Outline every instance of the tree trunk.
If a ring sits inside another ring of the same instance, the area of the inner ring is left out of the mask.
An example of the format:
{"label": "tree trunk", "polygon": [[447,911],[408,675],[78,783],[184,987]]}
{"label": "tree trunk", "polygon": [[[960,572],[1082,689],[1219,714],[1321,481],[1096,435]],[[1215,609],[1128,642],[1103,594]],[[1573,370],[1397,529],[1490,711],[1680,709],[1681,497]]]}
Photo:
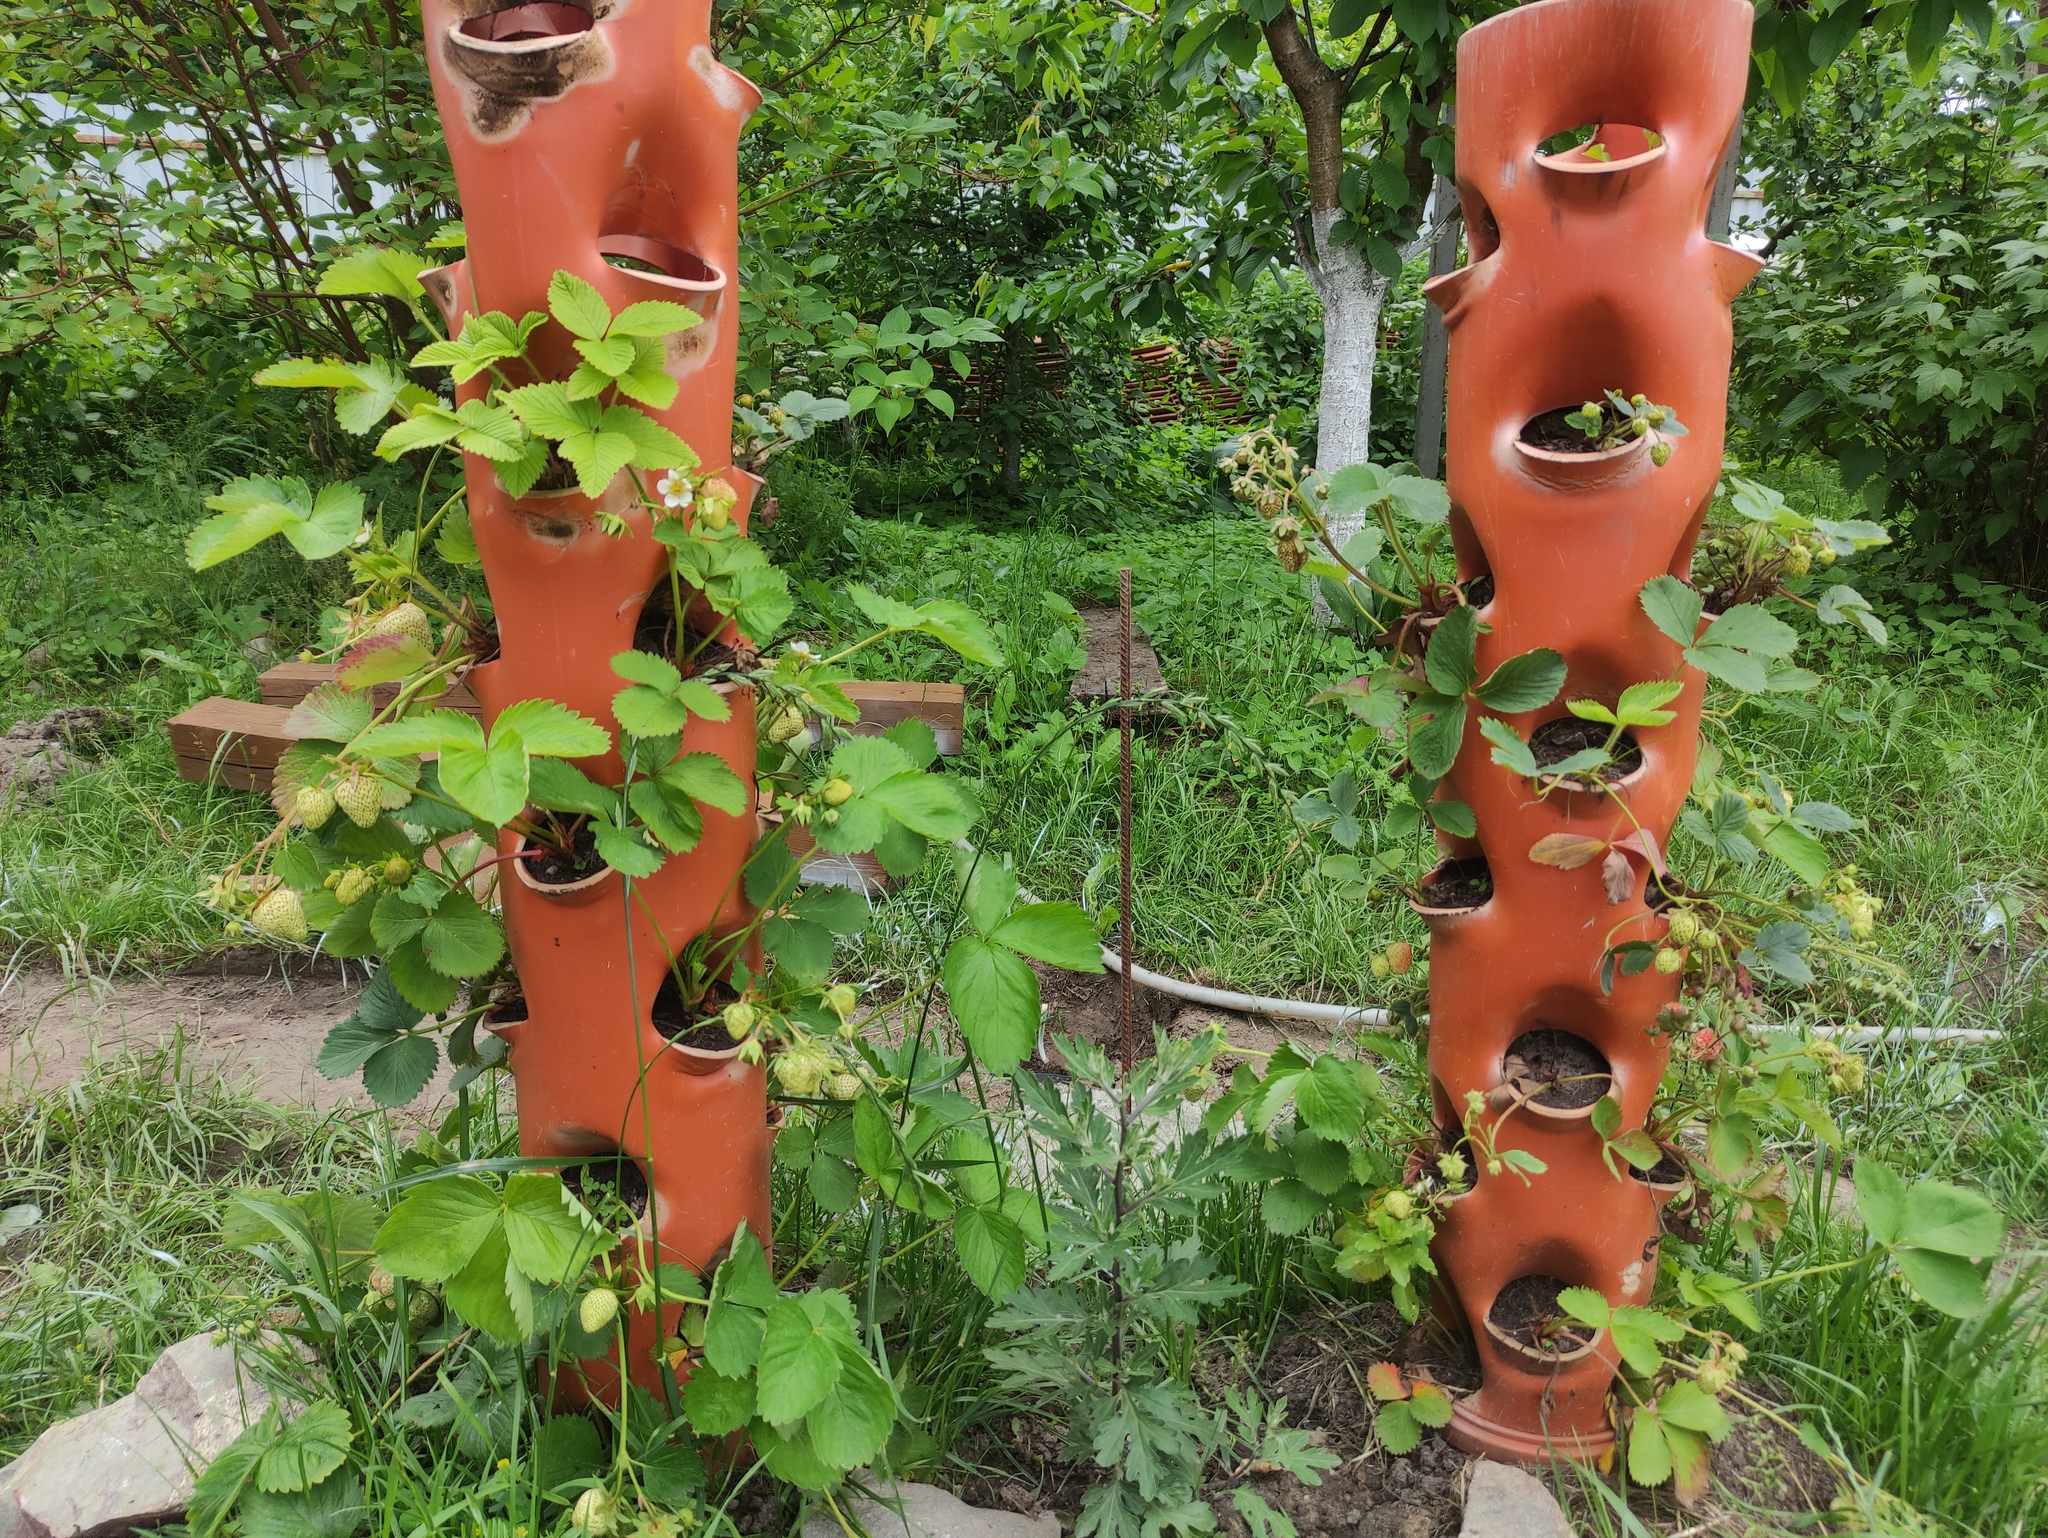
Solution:
{"label": "tree trunk", "polygon": [[[1277,69],[1302,114],[1306,144],[1308,208],[1294,217],[1298,259],[1323,303],[1324,360],[1319,399],[1316,468],[1327,474],[1368,460],[1373,380],[1380,316],[1392,282],[1372,267],[1360,246],[1334,244],[1329,237],[1343,215],[1338,192],[1344,167],[1343,115],[1354,77],[1330,68],[1303,30],[1293,4],[1289,3],[1263,29]],[[1419,196],[1429,189],[1429,174],[1421,156],[1419,135],[1412,131],[1404,166]],[[1362,524],[1362,516],[1331,521],[1331,535],[1340,549]],[[1318,586],[1314,600],[1316,616],[1326,624],[1333,618]]]}

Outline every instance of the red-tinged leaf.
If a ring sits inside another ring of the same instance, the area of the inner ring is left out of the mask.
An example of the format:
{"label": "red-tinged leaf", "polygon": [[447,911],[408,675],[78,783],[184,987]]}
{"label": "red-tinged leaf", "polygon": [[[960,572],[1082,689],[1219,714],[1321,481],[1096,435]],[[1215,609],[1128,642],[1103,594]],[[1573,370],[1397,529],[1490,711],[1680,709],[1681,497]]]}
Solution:
{"label": "red-tinged leaf", "polygon": [[1654,834],[1646,829],[1640,829],[1635,833],[1614,841],[1613,847],[1635,854],[1645,859],[1649,866],[1661,877],[1669,873]]}
{"label": "red-tinged leaf", "polygon": [[346,743],[368,728],[375,712],[370,701],[361,695],[348,692],[333,684],[321,684],[315,688],[290,711],[283,726],[284,735],[301,740],[316,740]]}
{"label": "red-tinged leaf", "polygon": [[1608,848],[1607,841],[1582,835],[1552,834],[1540,839],[1530,848],[1530,859],[1536,863],[1566,870],[1577,869],[1599,856]]}
{"label": "red-tinged leaf", "polygon": [[1610,850],[1602,862],[1601,873],[1602,883],[1609,905],[1619,905],[1627,900],[1634,888],[1634,872],[1628,858],[1618,850]]}
{"label": "red-tinged leaf", "polygon": [[413,638],[395,634],[368,637],[354,645],[341,659],[336,668],[335,679],[345,689],[354,691],[404,678],[417,671],[431,660],[431,653]]}
{"label": "red-tinged leaf", "polygon": [[1367,1389],[1374,1398],[1383,1401],[1395,1401],[1408,1397],[1410,1391],[1401,1371],[1394,1363],[1380,1362],[1372,1365],[1367,1372]]}

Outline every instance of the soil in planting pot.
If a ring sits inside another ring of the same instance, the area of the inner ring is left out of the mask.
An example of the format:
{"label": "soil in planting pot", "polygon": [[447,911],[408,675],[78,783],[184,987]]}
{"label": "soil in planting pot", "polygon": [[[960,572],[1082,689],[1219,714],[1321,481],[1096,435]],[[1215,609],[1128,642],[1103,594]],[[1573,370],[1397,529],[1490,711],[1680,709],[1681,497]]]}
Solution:
{"label": "soil in planting pot", "polygon": [[1483,856],[1447,861],[1420,890],[1422,906],[1434,909],[1466,909],[1480,907],[1494,895],[1489,865]]}
{"label": "soil in planting pot", "polygon": [[1467,584],[1465,589],[1467,603],[1474,608],[1483,608],[1492,602],[1496,595],[1495,579],[1491,573],[1483,573]]}
{"label": "soil in planting pot", "polygon": [[482,1021],[488,1027],[493,1028],[523,1023],[529,1019],[529,1008],[516,980],[495,987],[486,1000]]}
{"label": "soil in planting pot", "polygon": [[662,1036],[676,1046],[707,1052],[729,1052],[735,1044],[722,1019],[723,1010],[740,996],[725,983],[714,983],[710,989],[693,1007],[684,1001],[680,987],[672,970],[664,979],[653,1004],[652,1023]]}
{"label": "soil in planting pot", "polygon": [[625,1203],[636,1219],[645,1216],[649,1203],[649,1188],[645,1172],[636,1160],[615,1155],[609,1158],[600,1156],[588,1163],[565,1167],[562,1172],[563,1185],[588,1206],[595,1207],[608,1196],[615,1196]]}
{"label": "soil in planting pot", "polygon": [[1661,1187],[1674,1187],[1682,1184],[1690,1178],[1690,1172],[1682,1161],[1667,1151],[1662,1156],[1657,1164],[1647,1171],[1638,1169],[1632,1165],[1628,1167],[1631,1178],[1644,1184]]}
{"label": "soil in planting pot", "polygon": [[1548,1086],[1532,1097],[1533,1103],[1550,1109],[1573,1110],[1589,1107],[1605,1095],[1611,1087],[1611,1064],[1589,1042],[1571,1033],[1553,1029],[1539,1029],[1524,1033],[1511,1043],[1503,1061],[1504,1077],[1520,1091],[1535,1083]]}
{"label": "soil in planting pot", "polygon": [[1568,1284],[1552,1276],[1534,1275],[1516,1279],[1500,1290],[1488,1314],[1490,1324],[1526,1348],[1552,1356],[1573,1352],[1590,1343],[1593,1332],[1569,1319],[1557,1299]]}
{"label": "soil in planting pot", "polygon": [[[677,630],[671,588],[665,580],[651,589],[636,623],[632,648],[674,661],[677,655]],[[681,651],[692,659],[688,671],[693,676],[719,673],[752,665],[751,659],[741,657],[735,649],[722,641],[714,641],[695,651],[703,639],[702,635],[685,618]]]}
{"label": "soil in planting pot", "polygon": [[[1542,724],[1532,735],[1529,746],[1540,769],[1561,763],[1583,749],[1605,747],[1611,728],[1603,724],[1567,716]],[[1631,731],[1624,731],[1607,762],[1594,771],[1602,782],[1615,783],[1636,772],[1643,764],[1642,752]]]}
{"label": "soil in planting pot", "polygon": [[1601,448],[1597,437],[1588,437],[1584,431],[1567,423],[1566,418],[1578,412],[1580,407],[1574,405],[1558,407],[1532,418],[1522,430],[1519,440],[1532,447],[1552,452],[1587,455],[1608,452]]}
{"label": "soil in planting pot", "polygon": [[597,853],[594,827],[586,820],[579,819],[571,829],[568,841],[569,851],[566,855],[558,850],[543,848],[540,853],[527,861],[527,871],[534,882],[542,886],[569,886],[598,874],[606,868],[602,859]]}
{"label": "soil in planting pot", "polygon": [[[1251,1538],[1230,1497],[1235,1488],[1248,1483],[1305,1538],[1429,1538],[1458,1531],[1463,1473],[1472,1461],[1429,1431],[1416,1453],[1396,1459],[1368,1440],[1370,1414],[1358,1387],[1366,1363],[1397,1358],[1408,1327],[1389,1302],[1378,1302],[1356,1315],[1305,1314],[1283,1322],[1255,1372],[1228,1344],[1221,1344],[1195,1364],[1195,1386],[1205,1405],[1216,1405],[1228,1388],[1255,1388],[1268,1402],[1287,1399],[1286,1422],[1343,1461],[1311,1487],[1284,1473],[1247,1472],[1223,1462],[1210,1466],[1199,1494],[1216,1512],[1219,1536]],[[1101,1473],[1085,1455],[1076,1463],[1062,1458],[1066,1428],[1052,1417],[1017,1415],[978,1426],[950,1449],[952,1472],[929,1469],[915,1476],[949,1485],[974,1506],[1034,1515],[1051,1512],[1070,1520]]]}

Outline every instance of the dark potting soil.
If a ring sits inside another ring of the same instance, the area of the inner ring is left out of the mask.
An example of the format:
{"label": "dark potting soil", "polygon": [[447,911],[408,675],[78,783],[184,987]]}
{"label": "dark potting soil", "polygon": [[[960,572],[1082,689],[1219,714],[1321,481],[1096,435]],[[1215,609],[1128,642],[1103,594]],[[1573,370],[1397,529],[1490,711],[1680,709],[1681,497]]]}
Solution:
{"label": "dark potting soil", "polygon": [[723,1009],[738,999],[738,994],[724,983],[715,983],[694,1008],[685,1002],[674,972],[666,975],[654,1001],[651,1019],[658,1032],[675,1046],[708,1052],[724,1052],[732,1049],[734,1042],[722,1019]]}
{"label": "dark potting soil", "polygon": [[486,1000],[482,1019],[485,1026],[496,1027],[522,1023],[529,1019],[529,1010],[523,995],[516,983],[496,987]]}
{"label": "dark potting soil", "polygon": [[645,1173],[637,1160],[615,1155],[609,1158],[600,1156],[585,1164],[566,1166],[562,1172],[563,1185],[586,1204],[593,1207],[608,1195],[617,1196],[637,1218],[646,1215],[649,1203],[649,1187]]}
{"label": "dark potting soil", "polygon": [[1465,909],[1478,907],[1490,900],[1494,892],[1488,864],[1483,856],[1448,860],[1420,890],[1423,906],[1434,909]]}
{"label": "dark potting soil", "polygon": [[1631,1178],[1648,1185],[1667,1187],[1680,1185],[1690,1178],[1690,1172],[1683,1162],[1666,1151],[1655,1166],[1646,1171],[1629,1166]]}
{"label": "dark potting soil", "polygon": [[1518,1278],[1501,1289],[1488,1313],[1489,1323],[1530,1350],[1556,1355],[1574,1352],[1590,1342],[1590,1331],[1567,1318],[1557,1299],[1568,1284],[1552,1276],[1536,1275]]}
{"label": "dark potting soil", "polygon": [[1549,1086],[1532,1097],[1533,1103],[1550,1109],[1571,1110],[1589,1107],[1605,1095],[1611,1086],[1611,1065],[1599,1051],[1579,1036],[1555,1029],[1539,1029],[1522,1034],[1511,1043],[1503,1061],[1504,1076],[1520,1090],[1539,1083]]}
{"label": "dark potting soil", "polygon": [[[1599,723],[1566,716],[1543,724],[1531,735],[1531,752],[1540,768],[1560,763],[1583,749],[1603,747],[1612,728]],[[1631,731],[1624,731],[1608,761],[1595,771],[1601,782],[1616,783],[1642,767],[1642,752]]]}
{"label": "dark potting soil", "polygon": [[597,874],[605,868],[603,860],[597,854],[594,828],[586,821],[579,820],[570,831],[568,856],[555,850],[544,849],[527,863],[528,873],[535,882],[543,886],[569,886]]}
{"label": "dark potting soil", "polygon": [[[633,649],[674,660],[678,652],[673,595],[665,580],[651,589],[636,623]],[[693,655],[689,671],[692,675],[715,674],[738,667],[740,660],[734,648],[721,641],[715,641],[692,654],[692,650],[704,637],[685,621],[681,651]]]}
{"label": "dark potting soil", "polygon": [[1577,405],[1558,407],[1532,418],[1523,428],[1520,437],[1523,443],[1547,451],[1572,454],[1594,454],[1603,452],[1596,437],[1588,437],[1584,431],[1567,423],[1566,418],[1580,410]]}
{"label": "dark potting soil", "polygon": [[1467,584],[1465,590],[1467,603],[1473,608],[1483,608],[1492,602],[1496,594],[1495,579],[1491,573],[1483,573]]}

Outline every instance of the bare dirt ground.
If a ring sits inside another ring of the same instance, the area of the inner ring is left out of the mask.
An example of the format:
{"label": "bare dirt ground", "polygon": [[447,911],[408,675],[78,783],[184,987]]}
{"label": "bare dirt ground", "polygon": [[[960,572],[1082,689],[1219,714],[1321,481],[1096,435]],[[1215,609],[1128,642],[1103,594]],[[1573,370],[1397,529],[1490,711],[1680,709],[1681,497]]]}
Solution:
{"label": "bare dirt ground", "polygon": [[[312,1066],[327,1031],[351,1012],[365,979],[361,967],[325,963],[308,968],[268,954],[231,957],[206,969],[172,971],[152,976],[128,969],[108,979],[67,976],[55,968],[27,968],[0,978],[0,1097],[51,1091],[82,1077],[95,1059],[125,1052],[181,1051],[197,1077],[228,1081],[269,1102],[307,1104],[323,1111],[371,1104],[358,1079],[330,1082]],[[410,1110],[429,1110],[445,1098],[446,1064],[440,1078]]]}

